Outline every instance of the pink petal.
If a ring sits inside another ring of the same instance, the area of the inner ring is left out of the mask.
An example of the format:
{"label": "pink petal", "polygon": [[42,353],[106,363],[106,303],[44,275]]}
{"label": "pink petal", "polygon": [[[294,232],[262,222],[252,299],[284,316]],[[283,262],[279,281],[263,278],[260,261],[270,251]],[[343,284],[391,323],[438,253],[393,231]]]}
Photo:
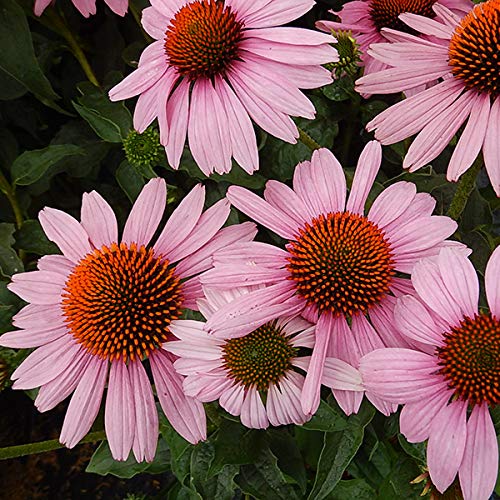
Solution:
{"label": "pink petal", "polygon": [[[135,130],[142,134],[147,128],[160,113],[162,108],[165,108],[168,97],[173,86],[178,77],[171,71],[167,71],[164,77],[160,79],[149,88],[140,94],[135,107],[133,119],[133,125]],[[165,132],[163,123],[160,123],[162,131]]]}
{"label": "pink petal", "polygon": [[169,23],[169,17],[166,16],[161,12],[154,7],[148,7],[142,10],[141,23],[145,31],[152,37],[157,40],[162,40],[165,36],[165,30]]}
{"label": "pink petal", "polygon": [[396,325],[403,334],[412,340],[435,346],[441,346],[443,343],[443,333],[435,323],[432,317],[422,303],[413,296],[408,295],[399,298],[395,308],[394,315]]}
{"label": "pink petal", "polygon": [[448,291],[454,298],[460,307],[463,315],[473,318],[478,312],[479,288],[479,284],[475,268],[469,260],[457,250],[450,248],[442,248],[438,257],[438,264],[441,277]]}
{"label": "pink petal", "polygon": [[234,385],[234,380],[225,377],[225,372],[223,375],[219,375],[216,371],[205,374],[199,373],[193,376],[189,376],[184,379],[182,386],[185,396],[189,397],[202,403],[207,403],[217,400],[223,392]]}
{"label": "pink petal", "polygon": [[111,363],[105,409],[105,423],[106,435],[113,458],[117,460],[123,461],[127,459],[133,444],[135,427],[135,421],[134,398],[128,370],[126,364],[120,360]]}
{"label": "pink petal", "polygon": [[336,333],[334,330],[336,323],[335,318],[330,314],[322,314],[319,319],[316,329],[316,340],[312,354],[311,359],[302,391],[301,403],[303,412],[307,415],[314,414],[319,406],[320,400],[320,392],[323,375],[325,361],[329,344],[332,336]]}
{"label": "pink petal", "polygon": [[105,0],[105,2],[112,11],[118,15],[122,16],[122,17],[127,13],[128,7],[128,0]]}
{"label": "pink petal", "polygon": [[457,181],[460,176],[469,168],[477,157],[483,145],[488,128],[488,119],[490,112],[490,99],[488,95],[482,96],[478,94],[478,98],[472,107],[468,121],[454,150],[447,169],[447,179],[453,181]]}
{"label": "pink petal", "polygon": [[221,396],[219,400],[219,404],[227,411],[232,415],[237,416],[241,414],[244,397],[244,387],[240,385],[234,385],[233,387],[226,390]]}
{"label": "pink petal", "polygon": [[398,17],[406,24],[417,31],[427,35],[432,35],[442,39],[450,39],[454,30],[450,27],[437,21],[412,13],[403,13]]}
{"label": "pink petal", "polygon": [[232,205],[233,205],[247,215],[251,217],[259,223],[275,232],[280,236],[289,240],[293,239],[297,229],[296,224],[292,218],[278,210],[255,194],[244,188],[237,186],[232,186],[228,189],[227,196]]}
{"label": "pink petal", "polygon": [[62,255],[44,255],[38,260],[37,265],[39,270],[54,272],[61,274],[66,278],[74,269],[74,263]]}
{"label": "pink petal", "polygon": [[251,174],[259,168],[259,164],[258,151],[255,132],[248,113],[231,88],[224,79],[217,77],[215,81],[215,89],[224,108],[227,119],[231,144],[232,154],[237,162],[247,173]]}
{"label": "pink petal", "polygon": [[79,349],[71,363],[54,379],[40,387],[38,394],[35,400],[35,405],[40,412],[44,412],[52,409],[62,401],[74,391],[78,384],[89,363],[94,358],[85,349]]}
{"label": "pink petal", "polygon": [[284,214],[284,216],[292,218],[297,227],[302,227],[305,223],[310,221],[309,212],[303,200],[289,187],[285,184],[281,182],[273,180],[269,180],[266,184],[264,195],[265,200],[275,208]]}
{"label": "pink petal", "polygon": [[189,117],[189,94],[190,84],[188,79],[183,79],[168,100],[166,107],[166,116],[164,120],[159,115],[160,131],[160,139],[162,144],[166,146],[166,151],[169,164],[175,169],[179,168],[180,162],[186,139]]}
{"label": "pink petal", "polygon": [[20,330],[4,333],[0,338],[0,345],[4,347],[17,348],[29,348],[36,347],[47,344],[69,333],[66,326],[64,325],[57,327],[57,326],[42,330],[29,329],[27,330]]}
{"label": "pink petal", "polygon": [[15,381],[13,385],[13,389],[32,389],[41,386],[54,379],[72,363],[77,355],[80,347],[71,336],[65,335],[57,339],[34,350],[21,364],[13,373],[11,377]]}
{"label": "pink petal", "polygon": [[369,193],[379,170],[382,158],[382,149],[379,141],[370,141],[363,150],[359,158],[347,203],[346,210],[352,213],[360,214],[364,214],[364,206]]}
{"label": "pink petal", "polygon": [[467,402],[461,401],[456,401],[442,408],[432,421],[427,449],[427,464],[432,482],[442,494],[449,487],[455,478],[463,458],[467,435],[466,426]]}
{"label": "pink petal", "polygon": [[10,291],[16,294],[25,301],[40,305],[54,305],[59,303],[61,299],[61,295],[66,281],[63,275],[48,271],[33,271],[29,272],[16,274],[12,276],[12,282],[7,286]]}
{"label": "pink petal", "polygon": [[322,384],[336,390],[355,391],[364,391],[364,389],[361,376],[358,370],[343,360],[329,357],[326,357],[324,364],[324,369],[322,379]]}
{"label": "pink petal", "polygon": [[431,425],[435,417],[448,402],[454,392],[444,388],[430,395],[426,398],[404,406],[400,415],[400,429],[410,443],[415,443],[425,441],[429,436]]}
{"label": "pink petal", "polygon": [[246,223],[233,225],[222,229],[206,244],[194,253],[186,257],[180,262],[176,266],[179,275],[187,277],[200,273],[212,267],[212,256],[222,248],[228,247],[238,241],[245,242],[249,242],[254,238],[257,231],[255,224],[248,222],[244,222]]}
{"label": "pink petal", "polygon": [[64,325],[64,317],[62,316],[62,312],[59,306],[49,305],[43,305],[29,304],[22,309],[12,318],[12,322],[15,327],[25,329],[38,329],[57,328]]}
{"label": "pink petal", "polygon": [[[376,349],[383,348],[385,346],[378,334],[371,324],[369,322],[364,314],[356,314],[351,319],[351,331],[350,336],[353,337],[358,348],[360,357]],[[358,360],[354,358],[351,358],[353,362]],[[356,362],[355,366],[357,366]]]}
{"label": "pink petal", "polygon": [[311,30],[301,28],[289,27],[284,27],[280,27],[253,29],[248,31],[247,38],[258,38],[275,42],[299,45],[314,45],[331,44],[335,43],[335,39],[331,35]]}
{"label": "pink petal", "polygon": [[488,499],[493,492],[497,478],[498,470],[498,443],[493,423],[486,404],[475,406],[467,423],[467,438],[463,460],[460,466],[459,476],[462,493],[465,500]]}
{"label": "pink petal", "polygon": [[88,235],[94,247],[100,248],[104,245],[108,246],[112,243],[118,242],[118,228],[115,215],[109,204],[96,192],[93,191],[92,192],[83,194],[81,214],[81,224]]}
{"label": "pink petal", "polygon": [[134,439],[132,447],[135,458],[137,462],[141,462],[145,460],[149,462],[153,461],[157,447],[159,423],[158,422],[158,415],[150,383],[145,370],[140,360],[135,360],[128,365],[131,386],[134,399],[134,407],[136,425]]}
{"label": "pink petal", "polygon": [[484,141],[483,150],[484,163],[493,188],[497,196],[500,196],[500,145],[498,139],[500,135],[500,99],[497,97],[492,104]]}
{"label": "pink petal", "polygon": [[61,250],[67,258],[76,263],[86,255],[92,251],[89,241],[89,237],[81,225],[72,217],[68,214],[59,210],[46,207],[39,214],[39,219],[43,229],[49,240],[53,241]]}
{"label": "pink petal", "polygon": [[125,225],[122,238],[122,242],[129,244],[135,243],[139,246],[143,245],[147,246],[154,234],[163,215],[166,201],[166,184],[164,180],[160,178],[155,178],[148,182],[139,195],[133,206]]}
{"label": "pink petal", "polygon": [[[250,6],[242,16],[245,22],[245,26],[249,28],[259,28],[276,26],[288,23],[300,17],[311,9],[314,4],[313,0],[295,0],[291,2],[288,0],[273,0],[272,2],[251,0],[246,2]],[[234,4],[236,10],[239,11],[240,4],[242,4],[241,0],[232,0],[230,4]],[[226,1],[226,4],[230,2]]]}
{"label": "pink petal", "polygon": [[173,250],[189,235],[196,225],[199,220],[202,213],[205,199],[205,187],[201,184],[197,184],[184,198],[173,212],[163,229],[154,246],[156,253],[166,256]]}
{"label": "pink petal", "polygon": [[159,350],[152,353],[150,357],[152,371],[160,403],[165,414],[171,424],[180,435],[193,444],[206,439],[206,419],[203,405],[199,402],[185,395],[182,388],[182,377],[176,373],[172,363],[167,354]]}
{"label": "pink petal", "polygon": [[256,389],[252,388],[247,390],[242,406],[240,418],[243,425],[250,428],[261,429],[266,429],[269,423],[263,403],[260,395]]}
{"label": "pink petal", "polygon": [[487,299],[491,312],[497,319],[500,318],[500,282],[499,278],[500,274],[500,246],[495,249],[490,258],[486,267],[485,276],[485,286]]}
{"label": "pink petal", "polygon": [[89,431],[99,411],[107,376],[108,361],[93,356],[83,373],[69,404],[64,420],[60,436],[60,442],[69,448],[73,448]]}

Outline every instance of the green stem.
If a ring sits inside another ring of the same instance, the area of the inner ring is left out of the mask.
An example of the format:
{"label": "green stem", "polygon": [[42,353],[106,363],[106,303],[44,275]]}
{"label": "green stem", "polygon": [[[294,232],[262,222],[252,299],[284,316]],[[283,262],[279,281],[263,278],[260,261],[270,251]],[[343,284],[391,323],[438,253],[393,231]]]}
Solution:
{"label": "green stem", "polygon": [[77,60],[88,79],[91,83],[98,87],[100,86],[98,81],[91,67],[87,58],[73,34],[71,29],[63,17],[53,8],[46,10],[46,16],[51,21],[54,28],[67,42],[71,51]]}
{"label": "green stem", "polygon": [[482,161],[479,156],[474,163],[461,177],[457,185],[457,188],[447,213],[449,217],[455,220],[459,219],[466,206],[468,199],[475,187],[476,178],[482,166]]}
{"label": "green stem", "polygon": [[[59,449],[65,447],[56,439],[36,443],[0,448],[0,460],[15,458],[33,454],[41,453]],[[105,431],[96,431],[89,434],[80,441],[80,443],[91,443],[106,440]]]}
{"label": "green stem", "polygon": [[320,149],[321,147],[316,141],[303,130],[298,127],[299,135],[299,140],[305,145],[312,151],[317,150],[315,149]]}
{"label": "green stem", "polygon": [[8,200],[10,204],[14,214],[16,223],[16,227],[19,229],[23,223],[23,217],[22,212],[17,199],[14,188],[11,185],[0,170],[0,190],[4,193]]}

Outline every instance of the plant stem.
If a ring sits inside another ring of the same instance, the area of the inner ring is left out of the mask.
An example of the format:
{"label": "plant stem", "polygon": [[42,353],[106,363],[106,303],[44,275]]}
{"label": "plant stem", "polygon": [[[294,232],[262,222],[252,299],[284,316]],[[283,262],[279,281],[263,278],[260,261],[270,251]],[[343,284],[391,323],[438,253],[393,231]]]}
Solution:
{"label": "plant stem", "polygon": [[299,140],[305,145],[312,151],[317,150],[315,149],[320,149],[321,147],[315,140],[304,131],[298,127],[297,126],[299,133]]}
{"label": "plant stem", "polygon": [[0,190],[4,193],[8,200],[14,213],[16,224],[17,230],[21,227],[23,223],[23,219],[22,212],[15,194],[15,190],[7,180],[2,172],[0,170]]}
{"label": "plant stem", "polygon": [[88,79],[91,83],[98,87],[100,86],[87,58],[63,16],[56,11],[53,7],[52,9],[47,9],[46,14],[47,18],[51,21],[54,28],[68,43],[71,51],[77,60]]}
{"label": "plant stem", "polygon": [[457,188],[454,195],[446,215],[455,220],[458,220],[465,208],[469,197],[475,187],[476,178],[482,166],[482,161],[479,156],[474,163],[461,177],[457,185]]}
{"label": "plant stem", "polygon": [[[56,439],[36,443],[0,448],[0,460],[10,459],[33,454],[41,453],[58,449],[65,447]],[[104,430],[90,433],[79,442],[82,443],[91,443],[101,441],[106,439]]]}

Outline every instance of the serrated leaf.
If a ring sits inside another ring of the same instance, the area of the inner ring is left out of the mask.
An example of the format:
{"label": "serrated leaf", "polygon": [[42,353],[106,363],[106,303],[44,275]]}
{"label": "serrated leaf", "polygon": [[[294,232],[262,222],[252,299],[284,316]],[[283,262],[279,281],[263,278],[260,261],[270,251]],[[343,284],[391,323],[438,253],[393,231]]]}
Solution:
{"label": "serrated leaf", "polygon": [[14,162],[11,168],[12,182],[17,185],[28,185],[32,184],[42,177],[48,169],[64,158],[70,156],[79,155],[83,155],[84,151],[80,147],[69,144],[64,145],[51,145],[43,149],[37,150],[27,151],[21,154]]}
{"label": "serrated leaf", "polygon": [[60,253],[58,247],[47,238],[38,220],[26,220],[21,227],[15,234],[16,242],[15,247],[26,251],[27,252],[39,255],[55,254]]}
{"label": "serrated leaf", "polygon": [[169,470],[169,460],[170,456],[168,447],[164,441],[160,438],[153,462],[145,462],[137,463],[131,451],[127,461],[117,461],[113,459],[107,441],[102,442],[94,453],[85,471],[95,473],[104,476],[108,474],[127,479],[144,472],[151,474],[159,474]]}
{"label": "serrated leaf", "polygon": [[24,12],[15,0],[0,0],[0,48],[0,67],[10,78],[30,91],[43,102],[51,102],[59,97],[53,89],[49,81],[43,73],[35,56],[30,29]]}

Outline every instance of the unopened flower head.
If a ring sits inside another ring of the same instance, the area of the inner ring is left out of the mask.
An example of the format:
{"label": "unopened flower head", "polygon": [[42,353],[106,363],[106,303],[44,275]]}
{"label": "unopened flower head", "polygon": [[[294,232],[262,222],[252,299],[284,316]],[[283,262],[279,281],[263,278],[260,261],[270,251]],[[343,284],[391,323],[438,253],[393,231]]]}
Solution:
{"label": "unopened flower head", "polygon": [[161,143],[165,146],[168,160],[172,168],[178,168],[187,137],[192,155],[202,171],[207,175],[215,171],[220,174],[230,172],[232,157],[248,174],[258,169],[258,151],[252,120],[270,134],[294,144],[300,134],[290,116],[315,117],[314,106],[299,89],[317,88],[331,82],[330,72],[320,65],[338,61],[333,36],[309,30],[282,26],[307,12],[314,4],[314,0],[274,0],[270,2],[249,2],[245,0],[167,0],[163,2],[154,1],[143,12],[142,22],[145,29],[156,41],[146,48],[140,58],[138,69],[111,90],[109,95],[112,100],[120,100],[139,95],[134,114],[134,127],[141,133],[157,118],[159,123]]}

